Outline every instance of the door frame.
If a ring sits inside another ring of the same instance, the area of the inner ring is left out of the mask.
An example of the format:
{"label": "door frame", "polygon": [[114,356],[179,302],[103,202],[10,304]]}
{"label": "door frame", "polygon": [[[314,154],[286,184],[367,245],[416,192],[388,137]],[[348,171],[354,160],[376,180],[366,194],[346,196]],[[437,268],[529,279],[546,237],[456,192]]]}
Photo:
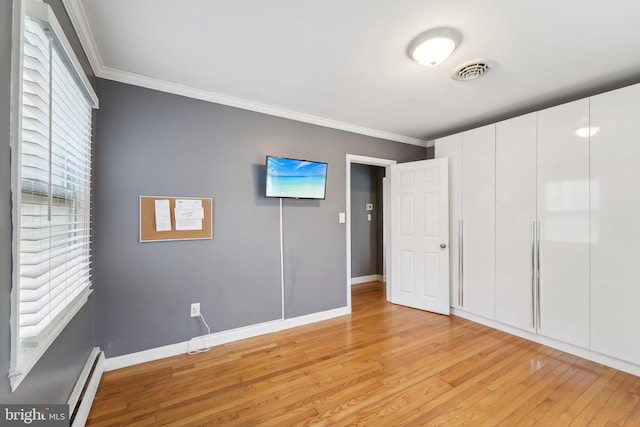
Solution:
{"label": "door frame", "polygon": [[[388,168],[392,165],[398,162],[395,160],[379,158],[350,154],[346,154],[346,270],[347,276],[346,285],[347,307],[348,313],[351,313],[352,308],[351,293],[351,196],[351,164],[360,164],[385,167],[386,172],[385,174],[388,178]],[[389,243],[386,239],[385,235],[382,240],[387,242],[383,246],[383,258],[385,266],[385,272],[387,284],[387,290],[389,289],[391,272],[390,268]],[[389,220],[388,215],[383,215],[383,230],[389,231]],[[389,212],[383,205],[384,212]],[[383,204],[388,200],[383,199]],[[389,298],[389,292],[387,292],[387,298]]]}

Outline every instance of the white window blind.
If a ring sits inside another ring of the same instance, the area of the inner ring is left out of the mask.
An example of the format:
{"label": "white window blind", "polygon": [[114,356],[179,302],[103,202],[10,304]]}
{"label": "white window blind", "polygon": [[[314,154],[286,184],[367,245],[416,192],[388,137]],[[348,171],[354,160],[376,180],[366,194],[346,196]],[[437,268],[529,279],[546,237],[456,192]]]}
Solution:
{"label": "white window blind", "polygon": [[91,284],[91,122],[93,103],[73,61],[52,26],[26,16],[23,29],[19,131],[17,155],[11,160],[18,163],[14,170],[14,244],[14,260],[16,271],[14,277],[12,366],[9,374],[14,389],[76,312],[81,308],[87,298]]}

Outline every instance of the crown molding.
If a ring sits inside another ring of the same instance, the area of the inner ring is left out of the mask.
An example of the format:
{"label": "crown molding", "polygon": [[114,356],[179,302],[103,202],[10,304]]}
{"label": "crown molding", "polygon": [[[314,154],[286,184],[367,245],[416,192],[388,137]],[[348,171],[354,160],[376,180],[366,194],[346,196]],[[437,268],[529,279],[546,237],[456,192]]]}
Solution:
{"label": "crown molding", "polygon": [[64,6],[84,50],[94,74],[98,77],[104,66],[86,16],[81,0],[62,0]]}
{"label": "crown molding", "polygon": [[97,77],[187,97],[242,109],[301,122],[397,142],[424,147],[429,147],[434,145],[433,141],[429,141],[356,125],[260,103],[248,100],[162,80],[157,78],[112,68],[105,66],[98,49],[85,12],[81,0],[63,0],[64,5],[89,61],[94,73]]}

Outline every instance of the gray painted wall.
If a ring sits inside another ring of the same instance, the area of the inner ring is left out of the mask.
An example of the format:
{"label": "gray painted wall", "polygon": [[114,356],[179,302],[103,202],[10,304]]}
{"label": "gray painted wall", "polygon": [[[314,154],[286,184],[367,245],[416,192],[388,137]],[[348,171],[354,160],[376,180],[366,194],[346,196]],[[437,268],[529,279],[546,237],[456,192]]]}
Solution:
{"label": "gray painted wall", "polygon": [[[12,1],[0,1],[0,239],[0,320],[0,390],[0,403],[65,403],[93,346],[93,297],[75,317],[64,331],[56,340],[19,387],[15,393],[11,394],[9,382],[7,377],[10,360],[10,331],[9,322],[11,310],[11,276],[12,272],[11,223],[10,127],[10,81],[12,25]],[[60,15],[64,12],[59,1],[52,0],[48,2],[56,6],[54,10],[74,46],[80,46],[73,33],[68,30],[68,17]],[[77,56],[82,57],[80,52],[76,51]]]}
{"label": "gray painted wall", "polygon": [[[351,277],[358,277],[378,274],[382,276],[383,270],[382,260],[383,240],[382,228],[383,222],[382,189],[382,179],[384,175],[384,168],[375,166],[359,164],[351,164]],[[373,203],[373,211],[368,212],[364,209],[366,203]],[[371,221],[367,221],[369,212],[371,215]]]}
{"label": "gray painted wall", "polygon": [[[110,357],[184,341],[205,332],[198,320],[188,316],[190,302],[199,302],[213,333],[281,318],[279,199],[264,199],[264,164],[266,154],[329,162],[327,193],[324,201],[283,200],[284,272],[284,311],[287,318],[346,306],[346,226],[338,222],[338,212],[345,212],[346,153],[408,161],[426,158],[427,149],[311,125],[100,79],[98,89],[101,105],[97,122],[94,263],[94,280],[96,291],[96,341]],[[141,195],[213,197],[214,239],[200,241],[138,243],[138,199]]]}
{"label": "gray painted wall", "polygon": [[435,157],[435,153],[434,146],[429,146],[431,147],[427,147],[427,152],[426,159],[434,159]]}

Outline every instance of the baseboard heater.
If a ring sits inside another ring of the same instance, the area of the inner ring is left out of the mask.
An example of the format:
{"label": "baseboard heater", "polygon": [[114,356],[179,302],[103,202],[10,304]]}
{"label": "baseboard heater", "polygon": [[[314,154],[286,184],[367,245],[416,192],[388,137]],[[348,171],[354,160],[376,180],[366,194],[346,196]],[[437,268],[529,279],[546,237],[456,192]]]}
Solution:
{"label": "baseboard heater", "polygon": [[94,347],[87,360],[70,396],[68,401],[70,417],[70,427],[80,427],[84,426],[88,417],[104,368],[104,354],[99,348]]}

